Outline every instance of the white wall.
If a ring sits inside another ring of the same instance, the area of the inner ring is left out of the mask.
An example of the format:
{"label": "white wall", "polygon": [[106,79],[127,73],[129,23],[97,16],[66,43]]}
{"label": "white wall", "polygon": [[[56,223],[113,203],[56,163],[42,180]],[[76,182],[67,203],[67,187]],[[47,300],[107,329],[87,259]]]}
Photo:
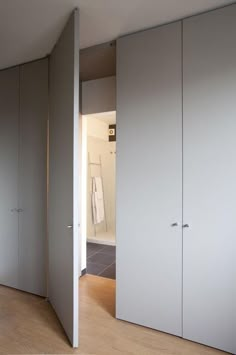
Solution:
{"label": "white wall", "polygon": [[80,242],[81,254],[81,271],[85,269],[87,264],[86,260],[87,252],[87,201],[87,121],[86,116],[81,116],[82,125],[81,129],[82,128],[81,153],[82,158],[81,161],[81,234],[80,238],[81,238]]}
{"label": "white wall", "polygon": [[108,141],[108,128],[109,128],[107,123],[92,117],[87,116],[87,136],[89,137],[93,137],[104,141]]}
{"label": "white wall", "polygon": [[111,76],[113,77],[108,77],[100,79],[88,81],[82,83],[82,114],[84,115],[103,112],[116,111],[116,76]]}

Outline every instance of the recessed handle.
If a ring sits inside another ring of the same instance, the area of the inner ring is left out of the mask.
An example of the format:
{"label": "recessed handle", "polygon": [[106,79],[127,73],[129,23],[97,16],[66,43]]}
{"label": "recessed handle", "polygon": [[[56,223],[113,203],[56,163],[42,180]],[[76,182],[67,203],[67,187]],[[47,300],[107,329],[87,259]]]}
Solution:
{"label": "recessed handle", "polygon": [[171,227],[177,227],[179,225],[178,222],[175,222],[171,224]]}
{"label": "recessed handle", "polygon": [[185,224],[184,223],[183,228],[189,228],[189,224]]}

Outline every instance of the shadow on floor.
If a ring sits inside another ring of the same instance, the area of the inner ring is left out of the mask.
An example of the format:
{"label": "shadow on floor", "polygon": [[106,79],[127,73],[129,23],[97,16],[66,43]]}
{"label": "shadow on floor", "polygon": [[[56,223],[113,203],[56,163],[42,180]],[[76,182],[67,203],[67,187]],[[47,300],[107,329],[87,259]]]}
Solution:
{"label": "shadow on floor", "polygon": [[[107,313],[113,318],[115,318],[115,300],[116,284],[114,280],[93,275],[85,274],[87,275],[82,276],[80,280],[81,289],[83,293],[82,298],[86,292],[86,297],[93,300],[93,303],[97,305]],[[86,287],[83,286],[86,285]]]}

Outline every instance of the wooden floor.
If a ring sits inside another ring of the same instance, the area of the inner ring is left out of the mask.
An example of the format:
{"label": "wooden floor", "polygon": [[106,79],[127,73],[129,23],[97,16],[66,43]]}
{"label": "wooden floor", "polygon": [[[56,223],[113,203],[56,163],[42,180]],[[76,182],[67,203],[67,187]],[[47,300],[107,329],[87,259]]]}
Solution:
{"label": "wooden floor", "polygon": [[91,275],[86,275],[81,278],[80,283],[80,348],[75,350],[70,347],[66,337],[56,317],[49,304],[44,300],[38,297],[8,288],[0,287],[0,354],[79,354],[114,355],[119,354],[152,355],[221,355],[225,353],[207,347],[183,340],[179,338],[124,322],[114,319],[115,289],[115,281]]}

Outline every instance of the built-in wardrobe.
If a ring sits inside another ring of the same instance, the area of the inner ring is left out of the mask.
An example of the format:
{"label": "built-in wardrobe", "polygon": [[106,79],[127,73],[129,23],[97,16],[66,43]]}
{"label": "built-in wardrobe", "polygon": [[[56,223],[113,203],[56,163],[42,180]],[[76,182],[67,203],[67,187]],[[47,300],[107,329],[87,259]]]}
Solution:
{"label": "built-in wardrobe", "polygon": [[135,34],[120,38],[117,44],[117,293],[117,317],[236,354],[236,160],[236,4]]}
{"label": "built-in wardrobe", "polygon": [[79,188],[79,41],[79,12],[76,8],[71,14],[52,50],[51,54],[46,58],[0,71],[0,284],[42,296],[46,296],[55,311],[73,346],[77,348],[78,344],[79,263],[79,228],[80,224],[79,201],[80,197]]}
{"label": "built-in wardrobe", "polygon": [[47,256],[46,249],[47,183],[47,132],[48,110],[48,58],[0,71],[0,247],[0,284],[43,296],[46,296],[46,262]]}

